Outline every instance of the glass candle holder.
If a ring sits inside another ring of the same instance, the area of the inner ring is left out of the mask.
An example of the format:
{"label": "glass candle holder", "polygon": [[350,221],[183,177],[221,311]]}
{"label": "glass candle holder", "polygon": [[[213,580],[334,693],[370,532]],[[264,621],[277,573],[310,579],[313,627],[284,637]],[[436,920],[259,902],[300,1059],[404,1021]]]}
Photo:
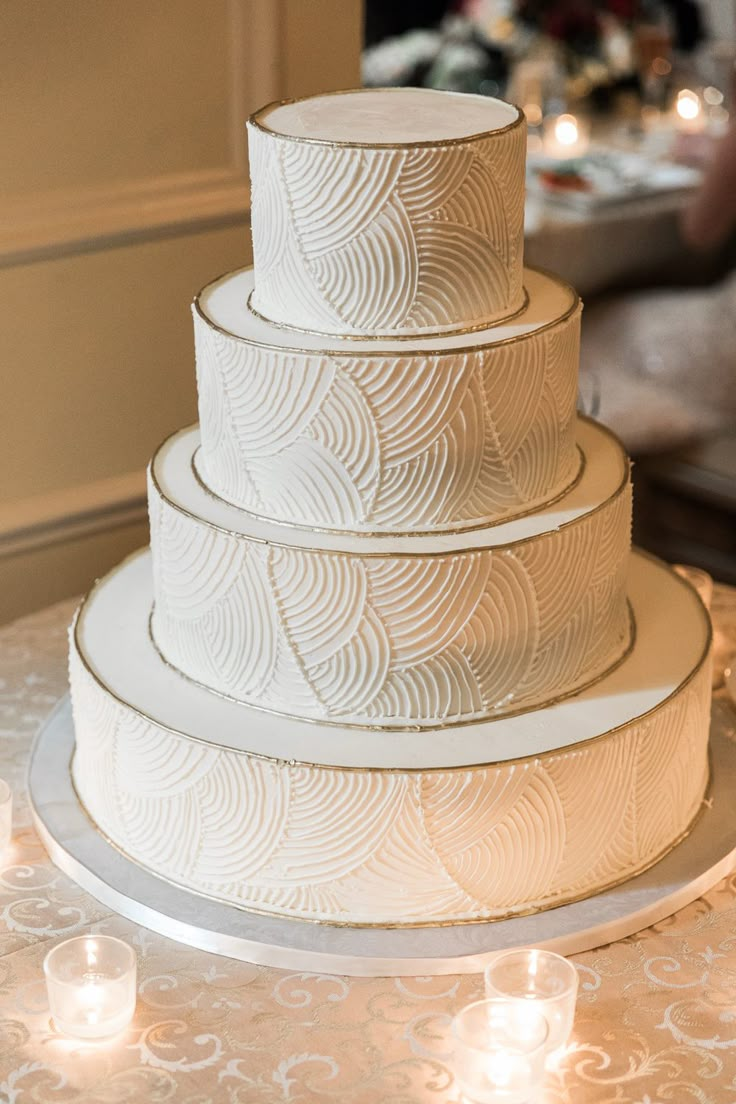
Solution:
{"label": "glass candle holder", "polygon": [[133,1018],[136,1002],[136,956],[130,945],[112,936],[86,935],[73,938],[59,944],[46,955],[44,966],[50,1009],[57,1029],[65,1034],[84,1039],[100,1039],[112,1036],[123,1030]]}
{"label": "glass candle holder", "polygon": [[0,779],[0,860],[9,847],[11,838],[12,818],[12,792],[10,787],[4,780]]}
{"label": "glass candle holder", "polygon": [[537,1008],[546,1020],[548,1026],[547,1053],[555,1052],[567,1044],[573,1027],[578,986],[578,974],[573,964],[563,957],[553,952],[532,948],[501,953],[494,958],[484,971],[486,992],[487,997],[502,997],[518,999]]}
{"label": "glass candle holder", "polygon": [[456,1079],[465,1099],[476,1104],[524,1104],[533,1100],[544,1079],[546,1047],[548,1032],[547,1021],[541,1012],[522,1001],[496,998],[474,1002],[462,1009],[452,1021],[453,1047],[453,1062]]}

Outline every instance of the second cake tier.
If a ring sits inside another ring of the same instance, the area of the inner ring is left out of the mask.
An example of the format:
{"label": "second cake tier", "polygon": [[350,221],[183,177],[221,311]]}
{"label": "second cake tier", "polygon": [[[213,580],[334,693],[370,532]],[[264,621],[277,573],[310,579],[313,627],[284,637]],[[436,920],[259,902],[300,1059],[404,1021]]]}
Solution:
{"label": "second cake tier", "polygon": [[453,530],[491,524],[535,509],[561,495],[580,475],[580,457],[575,447],[575,413],[579,359],[580,305],[574,290],[559,280],[528,269],[524,276],[530,303],[517,319],[470,336],[413,340],[410,348],[397,342],[331,341],[276,327],[254,317],[245,305],[255,277],[248,269],[220,278],[204,289],[193,305],[202,446],[197,465],[202,479],[217,495],[252,513],[278,521],[345,531],[396,532]]}
{"label": "second cake tier", "polygon": [[400,728],[468,722],[535,707],[574,693],[608,673],[630,649],[633,629],[626,599],[631,501],[628,462],[618,442],[602,428],[581,420],[577,437],[585,468],[577,485],[554,505],[514,522],[458,535],[378,537],[311,532],[258,520],[211,495],[196,477],[198,438],[197,428],[181,431],[166,442],[152,462],[149,491],[155,603],[151,626],[154,641],[164,659],[190,679],[220,693],[265,710],[324,722]]}

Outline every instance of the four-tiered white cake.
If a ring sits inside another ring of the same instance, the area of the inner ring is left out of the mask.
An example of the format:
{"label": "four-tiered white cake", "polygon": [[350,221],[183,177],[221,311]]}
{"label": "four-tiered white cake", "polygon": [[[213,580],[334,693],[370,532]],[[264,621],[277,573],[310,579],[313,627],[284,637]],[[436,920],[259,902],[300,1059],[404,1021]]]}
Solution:
{"label": "four-tiered white cake", "polygon": [[104,834],[134,860],[178,885],[245,908],[325,922],[393,925],[491,919],[547,907],[594,893],[649,866],[683,838],[699,809],[708,780],[708,621],[693,592],[662,565],[630,552],[630,464],[615,438],[575,413],[580,311],[576,294],[554,277],[522,268],[525,125],[518,109],[489,98],[404,89],[333,94],[266,107],[249,121],[254,267],[215,280],[194,301],[200,424],[165,441],[150,466],[151,550],[132,557],[91,591],[72,626],[71,678],[76,734],[74,778],[81,801]]}

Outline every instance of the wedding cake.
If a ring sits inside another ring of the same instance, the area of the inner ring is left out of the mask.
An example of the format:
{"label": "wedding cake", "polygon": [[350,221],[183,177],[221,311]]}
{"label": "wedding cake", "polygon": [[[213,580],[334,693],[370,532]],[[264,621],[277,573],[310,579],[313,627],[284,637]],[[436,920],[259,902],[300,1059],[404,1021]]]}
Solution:
{"label": "wedding cake", "polygon": [[630,461],[605,429],[575,414],[581,305],[572,289],[551,275],[522,267],[526,122],[516,107],[485,97],[403,89],[345,92],[267,106],[248,121],[254,266],[213,281],[193,303],[200,422],[163,443],[148,469],[152,549],[134,555],[91,590],[72,626],[70,668],[76,739],[73,776],[80,799],[101,832],[136,863],[189,890],[250,910],[327,923],[395,926],[497,919],[589,896],[652,865],[684,837],[701,807],[708,780],[709,628],[696,594],[665,566],[630,550]]}

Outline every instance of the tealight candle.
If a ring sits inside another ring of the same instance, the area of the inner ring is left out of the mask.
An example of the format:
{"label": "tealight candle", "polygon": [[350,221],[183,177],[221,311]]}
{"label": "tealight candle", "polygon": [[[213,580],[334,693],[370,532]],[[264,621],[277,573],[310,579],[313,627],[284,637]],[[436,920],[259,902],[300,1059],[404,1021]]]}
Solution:
{"label": "tealight candle", "polygon": [[571,114],[562,114],[558,116],[551,116],[544,120],[543,131],[544,152],[549,156],[561,159],[574,158],[582,155],[587,151],[589,142],[589,129],[587,123]]}
{"label": "tealight candle", "polygon": [[548,1030],[546,1019],[541,1013],[520,1001],[496,998],[474,1002],[463,1009],[452,1020],[453,1048],[453,1061],[458,1084],[465,1098],[477,1104],[524,1104],[532,1099],[544,1080],[546,1045]]}
{"label": "tealight candle", "polygon": [[683,89],[678,93],[675,104],[675,109],[677,117],[677,122],[679,129],[691,133],[696,133],[703,129],[705,123],[702,110],[701,100],[697,93],[689,89]]}
{"label": "tealight candle", "polygon": [[73,938],[59,944],[46,955],[44,965],[50,1009],[57,1029],[64,1034],[87,1039],[101,1039],[117,1034],[128,1025],[134,1014],[136,1001],[136,957],[131,947],[117,938],[99,935],[86,935]]}
{"label": "tealight candle", "polygon": [[11,838],[12,818],[12,792],[10,787],[4,780],[0,779],[0,860],[9,847]]}
{"label": "tealight candle", "polygon": [[578,974],[573,964],[563,957],[552,952],[531,948],[529,949],[499,953],[484,970],[487,997],[502,997],[520,1000],[530,1010],[539,1010],[546,1020],[548,1025],[547,1054],[564,1047],[568,1042],[573,1026],[578,985]]}

